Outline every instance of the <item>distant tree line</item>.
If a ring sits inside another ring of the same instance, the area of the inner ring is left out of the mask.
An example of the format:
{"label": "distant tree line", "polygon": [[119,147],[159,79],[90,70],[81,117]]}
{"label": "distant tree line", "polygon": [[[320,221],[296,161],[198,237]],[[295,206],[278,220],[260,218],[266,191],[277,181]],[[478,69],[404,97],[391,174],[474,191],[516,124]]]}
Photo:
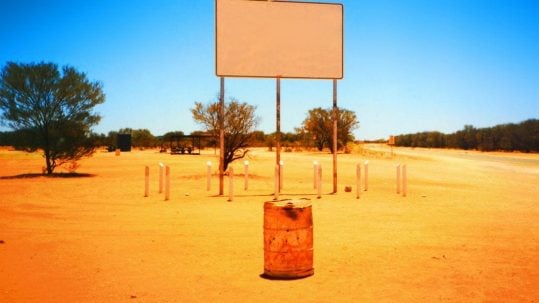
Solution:
{"label": "distant tree line", "polygon": [[[310,111],[308,117],[301,127],[295,128],[293,132],[281,132],[281,146],[284,151],[296,151],[304,149],[313,149],[322,150],[327,147],[331,152],[332,140],[332,126],[327,115],[321,117],[309,115],[314,111]],[[163,135],[153,135],[149,129],[134,129],[126,127],[115,131],[110,131],[106,134],[102,133],[90,133],[95,146],[104,147],[114,152],[116,147],[118,134],[131,134],[132,138],[131,142],[134,148],[146,148],[169,147],[172,138],[185,135],[184,131],[172,131],[168,132]],[[249,138],[248,147],[266,147],[271,151],[275,146],[275,132],[267,133],[258,129],[249,133],[248,138]],[[343,127],[339,128],[338,149],[344,149],[347,143],[354,141],[351,130],[357,127],[357,122],[353,113],[346,111],[342,111],[342,116],[346,118],[353,117],[353,123],[346,123],[346,121],[339,125],[349,125],[347,133],[342,131]],[[194,131],[189,134],[205,136],[205,139],[201,141],[202,148],[214,148],[218,147],[218,137],[212,136],[211,132],[203,131]],[[19,137],[16,131],[7,131],[5,132],[0,132],[0,146],[18,146],[17,141]],[[317,128],[306,125],[309,119],[315,119],[319,117],[322,121],[318,124],[322,127]]]}
{"label": "distant tree line", "polygon": [[[108,148],[113,151],[116,147],[118,134],[131,134],[132,138],[131,141],[133,148],[155,148],[163,146],[168,147],[171,141],[174,141],[176,137],[180,137],[186,134],[182,131],[172,131],[168,132],[163,135],[154,135],[147,129],[140,129],[122,128],[117,131],[110,131],[106,134],[102,133],[91,133],[90,136],[93,140],[95,146]],[[281,145],[286,148],[305,147],[313,147],[313,140],[304,140],[305,135],[292,132],[285,132],[281,134]],[[262,131],[252,131],[250,135],[249,147],[263,147],[274,148],[275,133],[271,133],[267,134]],[[22,134],[18,131],[0,131],[0,146],[12,146],[16,148],[20,145],[19,141],[23,140]],[[203,148],[211,148],[218,147],[218,139],[211,137],[209,133],[204,131],[194,131],[189,135],[199,135],[207,137],[201,142]]]}
{"label": "distant tree line", "polygon": [[[308,111],[302,124],[291,132],[282,132],[280,137],[281,147],[285,152],[315,149],[321,151],[326,148],[331,152],[333,138],[332,133],[333,126],[331,109],[315,108]],[[89,138],[95,147],[101,147],[113,152],[116,148],[118,134],[131,134],[131,147],[140,149],[149,148],[168,148],[176,143],[177,138],[186,135],[183,131],[171,131],[161,135],[153,135],[149,129],[137,129],[126,127],[106,133],[89,133]],[[240,122],[253,120],[246,119],[247,113],[253,117],[255,108],[247,104],[232,100],[226,107],[232,109],[228,117],[231,130],[227,133],[229,140],[234,139],[238,146],[242,148],[251,147],[266,147],[271,150],[276,147],[275,132],[268,133],[258,130],[253,130],[252,123],[243,128],[235,124]],[[207,104],[195,103],[193,110],[195,120],[202,121],[207,120],[204,131],[194,131],[189,135],[200,135],[204,137],[201,143],[201,148],[217,148],[219,144],[218,132],[214,131],[217,127],[216,108],[216,103]],[[347,143],[355,141],[352,131],[358,127],[359,123],[354,112],[346,109],[338,109],[338,129],[337,148],[341,150],[346,148]],[[0,132],[0,146],[12,146],[16,148],[20,146],[19,141],[24,137],[17,131]]]}
{"label": "distant tree line", "polygon": [[510,151],[533,152],[539,152],[539,120],[535,119],[530,119],[516,124],[502,124],[491,127],[483,128],[476,128],[471,125],[465,125],[463,129],[451,134],[445,134],[437,131],[421,132],[413,134],[408,134],[396,136],[396,146],[418,147],[441,148],[457,148],[469,150],[492,151]]}

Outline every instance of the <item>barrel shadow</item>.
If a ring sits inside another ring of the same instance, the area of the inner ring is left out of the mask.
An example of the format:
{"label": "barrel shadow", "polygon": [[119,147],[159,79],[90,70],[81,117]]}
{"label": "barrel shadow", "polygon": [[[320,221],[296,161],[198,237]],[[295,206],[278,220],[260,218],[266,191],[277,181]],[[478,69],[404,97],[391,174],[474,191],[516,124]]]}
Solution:
{"label": "barrel shadow", "polygon": [[265,273],[263,273],[259,275],[259,277],[268,280],[281,281],[285,281],[296,280],[305,279],[313,276],[314,274],[314,273],[310,275],[298,277],[277,277],[271,276]]}

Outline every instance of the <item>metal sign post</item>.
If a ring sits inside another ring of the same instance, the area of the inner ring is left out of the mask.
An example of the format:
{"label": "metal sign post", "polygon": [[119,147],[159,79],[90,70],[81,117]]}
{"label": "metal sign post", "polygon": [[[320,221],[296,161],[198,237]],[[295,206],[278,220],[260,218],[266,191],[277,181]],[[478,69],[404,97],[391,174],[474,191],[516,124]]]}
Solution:
{"label": "metal sign post", "polygon": [[223,195],[224,191],[224,152],[225,144],[224,139],[225,141],[224,134],[224,116],[225,118],[224,111],[224,77],[220,77],[220,86],[219,109],[219,118],[220,140],[220,151],[219,174],[219,195]]}
{"label": "metal sign post", "polygon": [[337,81],[335,78],[333,81],[333,111],[332,109],[333,117],[333,193],[337,193],[337,136],[338,138],[337,133],[338,132],[337,127],[338,116],[339,116],[337,104]]}
{"label": "metal sign post", "polygon": [[276,80],[276,133],[275,137],[276,143],[276,164],[279,168],[279,174],[277,175],[279,179],[278,182],[279,185],[278,190],[280,193],[281,188],[280,184],[282,184],[280,170],[280,154],[281,150],[280,145],[280,136],[281,138],[280,129],[280,77],[277,77]]}

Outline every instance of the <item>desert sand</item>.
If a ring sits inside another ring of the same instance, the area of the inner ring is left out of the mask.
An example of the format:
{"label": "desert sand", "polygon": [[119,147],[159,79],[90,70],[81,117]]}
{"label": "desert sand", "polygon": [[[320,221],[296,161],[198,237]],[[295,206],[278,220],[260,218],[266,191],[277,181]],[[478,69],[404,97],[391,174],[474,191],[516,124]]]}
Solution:
{"label": "desert sand", "polygon": [[[229,203],[227,180],[224,197],[218,195],[218,155],[208,149],[201,155],[169,155],[153,150],[135,151],[117,156],[113,153],[100,152],[80,162],[79,175],[50,178],[39,175],[44,161],[40,155],[2,149],[0,153],[0,302],[381,302],[539,302],[539,154],[483,153],[473,151],[395,148],[393,156],[384,145],[370,145],[360,153],[340,154],[338,164],[339,186],[337,194],[331,194],[332,155],[318,152],[282,152],[281,157],[285,163],[282,199],[311,198],[314,221],[314,275],[303,279],[282,281],[263,279],[263,202],[273,200],[273,170],[275,154],[264,149],[254,149],[248,158],[250,165],[249,191],[244,190],[242,161],[235,161],[235,199]],[[355,165],[369,160],[369,188],[356,200],[355,187]],[[158,191],[159,161],[171,167],[171,192],[169,202]],[[407,163],[408,197],[396,194],[395,167],[398,163]],[[314,159],[323,165],[323,196],[317,199],[312,180]],[[150,195],[144,198],[144,165],[150,166]],[[212,189],[206,190],[206,161],[213,161]],[[352,192],[343,192],[346,185],[354,186]]]}

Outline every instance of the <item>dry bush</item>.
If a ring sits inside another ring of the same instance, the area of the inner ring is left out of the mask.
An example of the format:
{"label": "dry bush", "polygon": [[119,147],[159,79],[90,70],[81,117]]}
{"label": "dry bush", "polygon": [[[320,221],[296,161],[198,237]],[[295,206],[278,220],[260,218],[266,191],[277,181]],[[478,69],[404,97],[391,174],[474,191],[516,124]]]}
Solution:
{"label": "dry bush", "polygon": [[67,162],[62,165],[62,168],[68,171],[68,173],[75,173],[76,171],[80,166],[80,164],[75,161],[69,161],[71,162]]}
{"label": "dry bush", "polygon": [[365,157],[374,158],[392,158],[392,154],[388,152],[372,150],[365,147],[363,143],[356,143],[350,142],[346,145],[345,149],[345,153],[348,153],[360,155]]}

